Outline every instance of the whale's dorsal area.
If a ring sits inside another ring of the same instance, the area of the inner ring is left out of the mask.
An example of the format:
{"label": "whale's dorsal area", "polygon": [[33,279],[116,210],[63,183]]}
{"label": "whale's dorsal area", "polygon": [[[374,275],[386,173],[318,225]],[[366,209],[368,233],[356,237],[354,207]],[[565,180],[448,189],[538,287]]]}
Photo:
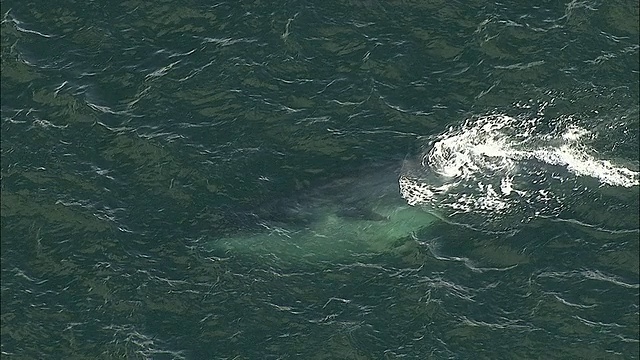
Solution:
{"label": "whale's dorsal area", "polygon": [[255,221],[259,226],[212,240],[209,245],[210,250],[227,256],[244,255],[291,264],[297,262],[311,263],[342,262],[391,251],[400,243],[413,240],[412,236],[433,222],[436,218],[419,207],[409,206],[399,193],[399,168],[387,166],[360,172],[353,176],[342,178],[303,193],[290,200],[278,201],[278,206],[269,206],[266,214],[264,210],[257,210],[261,215]]}

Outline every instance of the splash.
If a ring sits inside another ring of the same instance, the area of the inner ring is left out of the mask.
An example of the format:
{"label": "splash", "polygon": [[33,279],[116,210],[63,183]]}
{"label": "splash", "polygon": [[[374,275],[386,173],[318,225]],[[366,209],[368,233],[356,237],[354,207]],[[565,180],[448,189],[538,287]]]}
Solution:
{"label": "splash", "polygon": [[521,119],[499,114],[495,114],[468,120],[458,128],[451,128],[436,138],[429,149],[424,153],[418,166],[408,167],[401,176],[399,182],[402,197],[411,205],[435,209],[449,219],[469,224],[486,223],[499,228],[508,228],[536,217],[555,216],[563,211],[580,196],[593,196],[602,187],[630,188],[639,186],[639,172],[617,164],[611,160],[598,158],[596,151],[587,145],[598,135],[576,125],[569,119],[559,122],[555,128],[547,129],[536,119]]}

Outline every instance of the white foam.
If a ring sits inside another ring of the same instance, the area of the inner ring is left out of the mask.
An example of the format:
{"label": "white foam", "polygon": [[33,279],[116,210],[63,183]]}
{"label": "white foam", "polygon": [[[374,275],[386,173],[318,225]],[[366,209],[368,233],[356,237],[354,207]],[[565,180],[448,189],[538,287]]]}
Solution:
{"label": "white foam", "polygon": [[400,191],[408,204],[452,209],[453,214],[468,213],[485,213],[497,218],[503,215],[530,213],[536,215],[546,215],[557,210],[580,177],[588,177],[598,180],[600,186],[631,187],[639,185],[639,173],[609,159],[597,158],[597,152],[588,145],[597,135],[572,123],[573,119],[559,120],[554,129],[542,131],[545,127],[540,119],[520,119],[498,114],[468,120],[458,128],[450,128],[438,138],[422,157],[422,172],[405,173],[400,179]]}
{"label": "white foam", "polygon": [[639,185],[639,173],[624,167],[614,165],[611,161],[597,159],[585,152],[567,145],[564,145],[558,148],[542,149],[532,151],[531,154],[537,159],[551,165],[557,165],[566,167],[566,169],[578,176],[589,176],[597,179],[603,184],[613,186],[617,186],[630,187]]}

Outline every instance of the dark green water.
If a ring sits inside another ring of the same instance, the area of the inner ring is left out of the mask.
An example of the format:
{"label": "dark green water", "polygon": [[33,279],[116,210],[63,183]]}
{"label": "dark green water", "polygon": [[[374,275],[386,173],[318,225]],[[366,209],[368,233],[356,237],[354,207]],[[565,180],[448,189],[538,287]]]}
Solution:
{"label": "dark green water", "polygon": [[[639,9],[637,1],[516,2],[377,1],[309,2],[36,2],[3,1],[1,32],[1,276],[1,358],[30,359],[629,359],[639,358],[639,216],[638,203],[639,101]],[[399,176],[406,176],[409,190],[398,191]]]}

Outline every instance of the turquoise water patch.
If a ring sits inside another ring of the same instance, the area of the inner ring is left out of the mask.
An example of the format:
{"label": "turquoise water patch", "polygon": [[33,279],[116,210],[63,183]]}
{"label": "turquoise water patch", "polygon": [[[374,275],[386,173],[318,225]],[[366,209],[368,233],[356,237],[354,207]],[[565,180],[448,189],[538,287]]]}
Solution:
{"label": "turquoise water patch", "polygon": [[237,233],[221,237],[210,241],[208,246],[214,251],[229,255],[250,254],[261,259],[275,259],[280,262],[288,263],[303,262],[307,263],[355,261],[373,255],[392,251],[405,242],[409,241],[422,229],[430,225],[436,218],[419,207],[410,206],[401,197],[393,169],[383,168],[374,173],[339,179],[302,194],[295,200],[284,200],[277,206],[270,206],[267,211],[257,209],[254,230],[241,230]]}
{"label": "turquoise water patch", "polygon": [[406,205],[398,207],[375,206],[371,209],[385,219],[365,219],[340,215],[336,208],[320,208],[317,220],[302,228],[277,224],[261,223],[265,230],[252,234],[240,234],[211,241],[209,245],[213,251],[223,251],[226,255],[251,254],[260,258],[275,258],[279,262],[289,263],[298,261],[307,263],[356,261],[360,258],[391,251],[405,241],[411,241],[412,237],[435,220],[433,216],[418,208]]}

